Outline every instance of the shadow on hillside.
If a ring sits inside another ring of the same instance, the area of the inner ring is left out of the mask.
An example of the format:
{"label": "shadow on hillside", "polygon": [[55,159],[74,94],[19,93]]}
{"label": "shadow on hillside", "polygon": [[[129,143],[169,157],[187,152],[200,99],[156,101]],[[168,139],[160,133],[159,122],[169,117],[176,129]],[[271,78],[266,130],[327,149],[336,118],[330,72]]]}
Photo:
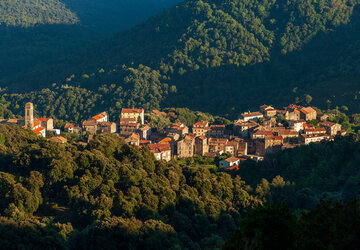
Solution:
{"label": "shadow on hillside", "polygon": [[39,25],[32,27],[28,27],[0,26],[0,78],[17,74],[32,68],[37,65],[46,62],[56,60],[60,57],[77,51],[84,46],[94,42],[98,39],[96,34],[88,28],[80,25],[48,24],[50,25]]}
{"label": "shadow on hillside", "polygon": [[279,107],[294,102],[296,97],[301,97],[305,94],[310,94],[313,98],[312,104],[325,109],[327,99],[332,100],[333,105],[344,103],[353,111],[360,110],[359,101],[351,102],[348,95],[353,95],[355,90],[359,90],[360,60],[360,7],[354,11],[351,23],[340,27],[335,31],[327,33],[320,33],[301,49],[283,56],[278,49],[274,49],[271,54],[270,61],[244,67],[238,67],[232,65],[189,72],[172,78],[179,91],[166,99],[163,106],[188,107],[194,110],[200,110],[233,118],[247,109],[256,109],[264,103],[275,104]]}

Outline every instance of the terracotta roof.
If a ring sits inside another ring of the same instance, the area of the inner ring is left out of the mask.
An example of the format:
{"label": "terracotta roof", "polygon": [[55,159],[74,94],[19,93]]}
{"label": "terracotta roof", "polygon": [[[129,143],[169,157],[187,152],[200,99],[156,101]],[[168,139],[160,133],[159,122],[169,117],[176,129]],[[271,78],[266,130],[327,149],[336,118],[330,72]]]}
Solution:
{"label": "terracotta roof", "polygon": [[136,123],[132,123],[122,122],[120,124],[120,128],[122,126],[126,126],[135,127],[140,126]]}
{"label": "terracotta roof", "polygon": [[101,119],[107,116],[107,113],[105,112],[103,112],[99,114],[94,116],[95,117],[91,117],[96,120],[96,121]]}
{"label": "terracotta roof", "polygon": [[198,122],[193,124],[194,129],[195,128],[199,128],[206,127],[208,126],[208,122],[206,121],[200,121]]}
{"label": "terracotta roof", "polygon": [[33,131],[38,135],[40,135],[42,131],[46,130],[45,129],[41,127],[38,128]]}
{"label": "terracotta roof", "polygon": [[290,109],[296,109],[294,110],[298,109],[302,109],[303,107],[299,105],[290,104],[287,108]]}
{"label": "terracotta roof", "polygon": [[229,139],[223,138],[210,138],[209,141],[209,143],[216,144],[226,144],[228,140]]}
{"label": "terracotta roof", "polygon": [[158,142],[160,144],[170,143],[172,140],[171,138],[167,137]]}
{"label": "terracotta roof", "polygon": [[140,144],[143,145],[149,144],[152,142],[149,140],[140,140]]}
{"label": "terracotta roof", "polygon": [[234,166],[229,167],[224,170],[228,171],[239,171],[239,166],[238,165],[234,165]]}
{"label": "terracotta roof", "polygon": [[260,130],[258,131],[252,135],[257,135],[272,136],[273,134],[273,132],[271,131],[266,131]]}
{"label": "terracotta roof", "polygon": [[99,121],[98,126],[103,127],[109,127],[113,125],[115,123],[109,122],[100,122]]}
{"label": "terracotta roof", "polygon": [[323,137],[328,137],[328,135],[326,134],[302,134],[302,137],[306,138],[310,138]]}
{"label": "terracotta roof", "polygon": [[316,112],[315,113],[317,112],[311,107],[307,107],[305,108],[301,108],[303,109],[299,110],[305,114],[308,114]]}
{"label": "terracotta roof", "polygon": [[299,133],[297,131],[288,129],[283,129],[285,130],[279,130],[278,134],[279,133],[281,135],[298,135]]}
{"label": "terracotta roof", "polygon": [[230,162],[235,162],[240,160],[242,159],[232,156],[224,160],[226,161],[232,163]]}
{"label": "terracotta roof", "polygon": [[72,123],[69,123],[65,124],[64,128],[66,129],[70,128],[74,128],[76,126]]}
{"label": "terracotta roof", "polygon": [[50,118],[34,118],[40,121],[41,122],[47,122],[52,119]]}
{"label": "terracotta roof", "polygon": [[335,125],[336,125],[338,124],[333,122],[327,121],[320,123],[321,126],[326,127],[331,127]]}
{"label": "terracotta roof", "polygon": [[83,126],[93,126],[97,125],[97,122],[94,120],[88,120],[90,121],[85,121],[83,122]]}
{"label": "terracotta roof", "polygon": [[158,150],[160,152],[166,151],[170,151],[171,149],[170,145],[168,144],[148,144],[147,147],[151,150]]}
{"label": "terracotta roof", "polygon": [[133,109],[123,108],[121,111],[121,113],[140,113],[140,115],[143,111],[143,109]]}
{"label": "terracotta roof", "polygon": [[135,118],[120,118],[120,122],[131,123],[137,123],[137,119]]}
{"label": "terracotta roof", "polygon": [[228,141],[226,144],[226,146],[234,146],[234,141]]}

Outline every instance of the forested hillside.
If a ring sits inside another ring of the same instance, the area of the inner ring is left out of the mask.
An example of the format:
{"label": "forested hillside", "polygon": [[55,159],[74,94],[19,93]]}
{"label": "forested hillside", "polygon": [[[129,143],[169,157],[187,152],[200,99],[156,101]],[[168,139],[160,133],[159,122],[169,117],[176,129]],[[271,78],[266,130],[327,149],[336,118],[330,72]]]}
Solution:
{"label": "forested hillside", "polygon": [[[244,223],[251,223],[262,218],[271,220],[266,213],[261,217],[252,217],[263,205],[280,204],[287,199],[292,209],[314,209],[321,198],[335,198],[339,201],[346,201],[359,195],[359,186],[353,183],[359,182],[358,160],[359,142],[354,138],[341,138],[336,141],[287,151],[273,156],[263,163],[245,162],[246,171],[232,176],[219,170],[215,167],[199,163],[195,158],[189,164],[179,163],[174,160],[170,162],[156,161],[152,153],[145,148],[130,147],[115,135],[97,136],[85,147],[75,144],[59,144],[39,137],[29,131],[13,126],[0,125],[0,216],[0,241],[3,247],[8,248],[18,247],[69,249],[118,248],[153,249],[186,248],[191,249],[220,248],[230,232],[241,226],[242,232],[265,225],[275,228],[284,221],[292,221],[295,215],[288,208],[286,213],[276,213],[277,223],[264,223],[249,227],[243,227]],[[351,214],[343,215],[333,213],[334,225],[330,230],[347,230],[350,238],[351,224],[344,228],[336,218],[351,217],[350,221],[355,222]],[[329,218],[331,208],[313,213],[321,218]],[[250,210],[259,207],[249,214],[249,219],[241,220]],[[336,240],[328,241],[322,239],[318,243],[330,244]],[[325,228],[318,232],[312,227],[313,232],[322,233],[327,232]],[[316,223],[312,216],[307,222]],[[302,243],[311,242],[311,237]],[[276,173],[284,174],[284,178]],[[348,243],[354,239],[349,238]]]}
{"label": "forested hillside", "polygon": [[5,0],[0,2],[0,79],[18,74],[23,71],[29,69],[33,70],[35,65],[47,63],[50,61],[57,60],[69,54],[78,52],[90,44],[98,42],[118,32],[132,27],[149,17],[157,13],[163,9],[171,6],[177,2],[177,0],[158,1],[152,0],[104,0],[100,1],[94,0],[82,0],[78,1],[66,0],[29,0],[25,1],[15,0]]}
{"label": "forested hillside", "polygon": [[29,0],[25,1],[21,0],[2,0],[0,3],[0,24],[10,25],[17,26],[30,26],[38,24],[73,24],[78,22],[79,20],[76,15],[76,14],[67,9],[61,1],[57,0]]}
{"label": "forested hillside", "polygon": [[[360,110],[360,105],[357,98],[359,69],[358,56],[360,52],[359,43],[359,1],[338,0],[334,1],[285,1],[209,0],[205,1],[189,0],[159,14],[140,25],[66,59],[59,63],[40,68],[9,81],[3,81],[1,85],[16,89],[26,85],[30,89],[48,87],[55,83],[59,85],[80,86],[97,92],[98,87],[105,85],[107,89],[125,90],[130,93],[112,101],[107,99],[106,104],[110,107],[133,104],[147,108],[162,106],[186,106],[196,109],[224,115],[257,106],[266,102],[279,105],[291,102],[301,102],[305,93],[313,96],[313,104],[323,108],[346,104],[354,112]],[[137,75],[136,85],[128,84],[134,78],[125,76],[130,72],[140,72],[145,69],[149,72],[154,72],[154,77],[148,78],[148,74]],[[141,91],[136,90],[140,86],[146,87]],[[156,94],[150,93],[156,89]]]}

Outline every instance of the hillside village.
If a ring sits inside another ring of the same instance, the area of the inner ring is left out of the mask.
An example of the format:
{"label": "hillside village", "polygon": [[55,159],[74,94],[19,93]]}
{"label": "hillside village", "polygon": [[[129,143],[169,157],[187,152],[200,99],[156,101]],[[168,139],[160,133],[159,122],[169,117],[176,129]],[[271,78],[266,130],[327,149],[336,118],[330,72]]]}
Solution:
{"label": "hillside village", "polygon": [[[67,133],[76,134],[83,138],[87,137],[86,141],[77,143],[85,146],[96,134],[116,134],[129,145],[140,147],[147,147],[154,155],[157,160],[169,161],[173,158],[183,158],[197,155],[205,157],[215,157],[225,154],[232,156],[220,162],[220,167],[229,170],[237,170],[239,163],[247,159],[260,160],[268,153],[274,153],[289,148],[325,140],[332,140],[336,136],[346,136],[346,131],[342,129],[340,124],[328,121],[328,115],[320,114],[311,107],[304,107],[292,104],[280,110],[270,105],[262,105],[257,112],[245,112],[241,114],[238,120],[234,121],[232,129],[220,124],[211,124],[207,121],[198,121],[190,128],[184,124],[179,122],[168,125],[163,133],[161,133],[146,123],[144,109],[122,108],[120,120],[115,122],[110,121],[107,111],[100,113],[79,124],[67,123],[62,130],[54,128],[54,122],[52,118],[34,118],[34,108],[32,103],[26,103],[25,108],[25,120],[17,119],[0,120],[0,123],[17,125],[32,130],[38,135],[44,137],[50,132],[56,135],[47,139],[66,144],[67,140],[61,133]],[[168,114],[153,109],[152,114],[158,116],[165,116]]]}

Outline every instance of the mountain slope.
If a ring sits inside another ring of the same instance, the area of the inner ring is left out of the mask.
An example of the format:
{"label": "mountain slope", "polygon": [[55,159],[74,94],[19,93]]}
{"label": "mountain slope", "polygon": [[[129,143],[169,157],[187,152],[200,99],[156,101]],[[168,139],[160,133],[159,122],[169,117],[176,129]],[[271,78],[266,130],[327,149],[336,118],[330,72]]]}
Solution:
{"label": "mountain slope", "polygon": [[0,1],[0,79],[18,74],[25,70],[30,69],[39,64],[43,64],[51,61],[79,51],[84,47],[102,40],[120,31],[130,28],[144,20],[150,16],[156,14],[164,8],[171,6],[179,0],[160,1],[150,0],[105,0],[101,1],[91,0],[82,0],[78,1],[64,0],[30,0],[26,1],[14,0]]}
{"label": "mountain slope", "polygon": [[[189,0],[167,10],[132,29],[85,50],[56,64],[46,66],[15,79],[11,79],[12,88],[23,88],[26,83],[29,89],[38,89],[56,83],[51,90],[61,97],[59,88],[63,85],[69,87],[81,86],[100,95],[99,102],[106,108],[112,107],[115,115],[121,106],[142,106],[148,109],[164,106],[186,106],[219,114],[235,113],[268,102],[280,105],[296,99],[300,102],[304,94],[318,94],[317,86],[325,85],[326,90],[332,89],[331,81],[349,81],[347,92],[353,92],[358,85],[356,55],[360,52],[358,31],[359,27],[358,12],[359,1],[283,1],[212,0],[202,1]],[[333,93],[329,91],[317,97],[313,102],[324,106]],[[39,93],[35,92],[26,97],[36,100]],[[356,111],[360,108],[359,103],[355,101],[352,105]],[[9,81],[3,81],[2,86],[9,86]]]}
{"label": "mountain slope", "polygon": [[79,20],[76,15],[76,14],[67,9],[63,3],[58,0],[29,0],[25,1],[21,0],[2,0],[0,3],[0,24],[10,25],[17,26],[30,26],[38,24],[73,24],[78,22]]}

